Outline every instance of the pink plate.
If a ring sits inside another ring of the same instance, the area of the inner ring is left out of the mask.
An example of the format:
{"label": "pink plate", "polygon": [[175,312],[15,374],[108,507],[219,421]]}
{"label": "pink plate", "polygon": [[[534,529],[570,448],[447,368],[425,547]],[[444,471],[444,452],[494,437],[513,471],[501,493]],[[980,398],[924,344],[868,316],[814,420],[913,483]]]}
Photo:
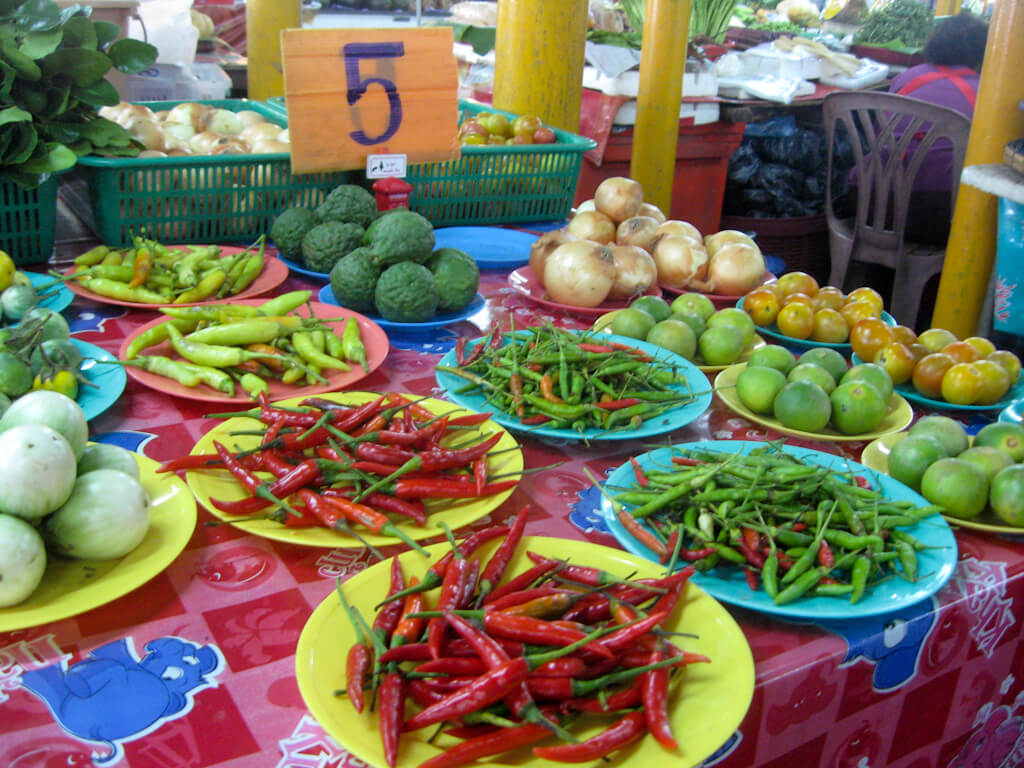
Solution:
{"label": "pink plate", "polygon": [[[274,401],[284,398],[341,390],[352,385],[366,377],[382,364],[389,351],[388,337],[381,327],[365,316],[344,308],[315,302],[311,302],[295,311],[308,318],[310,306],[314,317],[332,319],[326,325],[340,334],[348,317],[356,318],[366,353],[369,371],[356,364],[348,371],[322,371],[326,383],[307,386],[286,384],[269,378],[269,400]],[[151,373],[135,366],[126,366],[128,375],[144,385],[169,395],[206,402],[251,403],[248,393],[238,387],[234,398],[202,384],[194,388],[185,386],[163,376]],[[139,327],[133,334],[124,339],[118,353],[119,359],[124,360],[126,350],[132,340],[154,326],[168,319],[164,314]],[[180,359],[166,341],[143,351],[142,355],[163,355],[176,359]],[[234,303],[251,306],[261,305],[261,300],[241,300]]]}
{"label": "pink plate", "polygon": [[[736,296],[717,294],[705,294],[712,302],[716,309],[720,309],[735,306],[742,296]],[[684,289],[679,289],[665,285],[661,285],[662,290],[666,293],[674,295],[679,295],[687,291]],[[772,272],[766,271],[762,277],[762,285],[774,282],[778,279]]]}
{"label": "pink plate", "polygon": [[[162,306],[193,306],[232,302],[261,295],[276,288],[288,277],[289,271],[288,266],[277,257],[273,249],[267,248],[264,253],[266,258],[263,269],[248,288],[236,295],[228,296],[221,299],[211,299],[191,304],[154,304],[124,301],[99,295],[87,290],[74,280],[66,280],[65,285],[74,293],[95,302],[144,309],[156,309]],[[246,249],[236,246],[219,246],[222,258],[228,258]],[[71,268],[63,274],[71,274],[75,268]],[[172,246],[170,247],[183,249],[187,246]]]}
{"label": "pink plate", "polygon": [[[597,317],[609,311],[627,308],[631,302],[624,300],[609,300],[595,307],[582,307],[558,303],[548,297],[542,286],[529,266],[523,266],[510,273],[508,283],[513,290],[532,301],[550,308],[563,310],[574,315],[586,317]],[[662,297],[662,289],[657,285],[652,285],[645,294]]]}

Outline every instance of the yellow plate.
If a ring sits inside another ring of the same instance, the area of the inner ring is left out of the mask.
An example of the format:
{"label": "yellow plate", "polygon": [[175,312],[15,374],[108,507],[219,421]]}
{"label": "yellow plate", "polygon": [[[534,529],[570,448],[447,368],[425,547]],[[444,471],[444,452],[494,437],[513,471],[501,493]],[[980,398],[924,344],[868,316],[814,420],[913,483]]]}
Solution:
{"label": "yellow plate", "polygon": [[[692,768],[719,748],[741,723],[751,702],[755,678],[751,648],[739,627],[723,606],[691,582],[666,630],[696,634],[674,638],[684,650],[708,655],[712,663],[686,666],[670,700],[670,720],[680,745],[678,753],[669,753],[649,735],[612,757],[612,764],[626,766],[655,766],[669,763],[675,768]],[[317,607],[303,629],[296,650],[297,681],[305,703],[318,722],[345,748],[370,765],[384,766],[377,713],[356,714],[347,697],[334,695],[343,686],[346,654],[356,637],[336,594],[331,594]],[[510,565],[509,575],[515,575],[532,565],[524,553],[528,550],[604,569],[619,576],[654,577],[664,574],[658,565],[622,551],[585,542],[529,536],[522,541]],[[348,601],[371,623],[375,605],[386,593],[389,580],[390,561],[381,562],[347,580],[341,587]],[[433,745],[426,742],[435,729],[431,727],[402,736],[397,765],[412,768],[456,741],[443,735]],[[520,768],[551,766],[525,749],[490,761],[486,764],[514,764]],[[399,555],[407,579],[425,572],[428,561],[414,551]],[[612,720],[596,718],[579,723],[570,730],[581,738],[589,738]],[[427,548],[433,554],[449,550],[446,543]],[[481,556],[486,557],[498,544],[492,540]],[[604,765],[599,759],[592,766]]]}
{"label": "yellow plate", "polygon": [[[455,529],[476,521],[495,509],[509,497],[513,489],[492,496],[460,500],[427,499],[428,520],[424,527],[409,521],[396,521],[396,526],[415,541],[443,535],[442,522]],[[300,545],[336,548],[363,548],[363,543],[348,535],[325,528],[288,528],[278,522],[267,520],[231,523],[249,533],[270,539]],[[186,481],[200,503],[221,520],[232,522],[233,517],[217,510],[210,502],[211,498],[226,501],[241,499],[247,495],[227,470],[197,470],[186,472]],[[234,451],[252,448],[260,444],[256,435],[232,435],[233,432],[263,429],[263,424],[257,420],[245,416],[225,420],[201,438],[192,449],[191,454],[211,454],[217,452],[213,444],[216,440]],[[474,428],[483,434],[502,433],[502,437],[492,450],[488,465],[490,474],[512,475],[521,471],[524,465],[522,455],[514,438],[494,421],[488,420]],[[323,393],[317,397],[349,405],[358,405],[377,399],[380,394],[368,392]],[[437,399],[419,400],[422,406],[437,414],[453,412],[468,413],[463,407]],[[372,545],[384,546],[398,543],[395,538],[367,532],[359,534]],[[296,407],[304,400],[305,396],[276,401],[276,405]],[[460,430],[459,443],[468,440],[474,430]]]}
{"label": "yellow plate", "polygon": [[[888,474],[888,463],[889,453],[893,446],[907,436],[908,432],[898,432],[878,438],[867,445],[862,452],[861,463],[870,468],[880,472]],[[965,519],[944,515],[945,519],[952,525],[975,530],[1019,535],[1024,534],[1024,528],[1011,526],[1003,524],[987,506],[979,517],[974,519]],[[973,437],[969,439],[973,442]]]}
{"label": "yellow plate", "polygon": [[835,442],[844,441],[868,441],[906,428],[913,419],[913,409],[903,397],[895,393],[890,400],[887,414],[878,428],[870,432],[853,435],[842,434],[828,427],[820,432],[808,432],[785,427],[775,418],[754,413],[741,402],[736,392],[735,385],[740,372],[746,368],[746,363],[739,363],[727,368],[719,374],[715,382],[715,393],[735,412],[754,422],[784,434],[816,440]]}
{"label": "yellow plate", "polygon": [[185,484],[174,474],[156,474],[158,463],[144,456],[135,454],[140,470],[140,479],[149,497],[151,522],[148,532],[138,547],[123,558],[106,561],[84,561],[51,556],[41,583],[28,599],[16,606],[0,609],[0,631],[10,631],[50,623],[80,614],[124,596],[164,570],[185,547],[194,530],[196,521],[196,503]]}
{"label": "yellow plate", "polygon": [[[591,329],[594,331],[602,331],[608,333],[612,333],[610,325],[616,314],[623,310],[614,310],[603,315],[593,324]],[[742,351],[737,362],[746,362],[754,350],[760,347],[766,346],[765,340],[759,336],[755,335],[755,339]],[[724,365],[707,365],[702,363],[699,354],[693,361],[702,372],[711,373],[722,371],[735,363]]]}

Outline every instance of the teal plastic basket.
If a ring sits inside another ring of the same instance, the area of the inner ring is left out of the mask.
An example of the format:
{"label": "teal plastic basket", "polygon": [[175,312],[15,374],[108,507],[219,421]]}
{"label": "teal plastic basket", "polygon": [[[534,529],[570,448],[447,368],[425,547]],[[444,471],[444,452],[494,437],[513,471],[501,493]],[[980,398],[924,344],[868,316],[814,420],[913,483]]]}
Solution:
{"label": "teal plastic basket", "polygon": [[[132,235],[145,231],[148,236],[165,243],[249,243],[269,231],[274,220],[281,211],[294,206],[316,207],[332,188],[351,179],[351,173],[339,172],[293,175],[288,153],[152,158],[107,158],[91,156],[80,158],[64,191],[70,206],[107,246],[128,245]],[[251,110],[282,126],[287,126],[286,114],[262,102],[238,99],[200,101],[196,103],[234,111]],[[140,102],[155,111],[170,109],[181,101]]]}
{"label": "teal plastic basket", "polygon": [[26,189],[7,179],[0,179],[0,249],[6,252],[17,265],[44,263],[51,257],[54,247],[56,227],[56,206],[58,183],[56,175],[32,189]]}

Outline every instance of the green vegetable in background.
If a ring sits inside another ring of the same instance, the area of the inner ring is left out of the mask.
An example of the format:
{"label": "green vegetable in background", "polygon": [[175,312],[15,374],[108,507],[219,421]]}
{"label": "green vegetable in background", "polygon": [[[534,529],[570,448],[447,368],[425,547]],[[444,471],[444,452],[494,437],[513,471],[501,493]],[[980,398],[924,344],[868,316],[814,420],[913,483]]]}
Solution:
{"label": "green vegetable in background", "polygon": [[98,107],[117,104],[120,96],[105,76],[113,68],[127,74],[134,74],[153,64],[158,51],[152,45],[132,39],[117,39],[121,28],[112,22],[90,20],[91,7],[74,5],[61,9],[50,0],[0,0],[0,175],[26,187],[35,187],[51,174],[74,166],[78,157],[97,151],[109,155],[133,156],[141,148],[122,127],[97,115]]}
{"label": "green vegetable in background", "polygon": [[928,7],[911,0],[893,0],[877,10],[869,12],[862,17],[861,26],[855,34],[854,42],[858,44],[898,44],[912,49],[921,48],[933,31],[934,19]]}

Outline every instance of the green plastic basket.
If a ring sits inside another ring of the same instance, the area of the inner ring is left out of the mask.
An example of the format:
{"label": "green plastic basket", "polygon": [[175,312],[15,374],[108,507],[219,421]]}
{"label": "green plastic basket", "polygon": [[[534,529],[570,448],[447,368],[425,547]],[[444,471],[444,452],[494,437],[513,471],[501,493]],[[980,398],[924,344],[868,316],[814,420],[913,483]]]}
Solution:
{"label": "green plastic basket", "polygon": [[16,265],[44,263],[48,261],[53,251],[56,228],[56,206],[58,182],[55,175],[36,188],[26,189],[7,179],[0,179],[0,250],[7,252]]}
{"label": "green plastic basket", "polygon": [[[151,158],[107,158],[90,156],[81,158],[64,189],[64,196],[73,209],[107,246],[128,245],[132,235],[143,231],[163,243],[249,243],[270,230],[274,217],[291,206],[316,207],[332,188],[349,180],[350,174],[343,172],[292,175],[289,153]],[[251,110],[282,126],[287,126],[286,115],[262,102],[238,99],[200,101],[196,103],[234,111]],[[170,109],[181,101],[139,102],[156,111]]]}
{"label": "green plastic basket", "polygon": [[[597,146],[594,140],[554,128],[556,143],[540,145],[469,145],[461,147],[461,158],[449,162],[409,165],[405,180],[413,185],[408,207],[429,219],[435,227],[468,224],[491,224],[561,220],[567,217],[571,210],[584,153]],[[484,112],[499,112],[512,119],[517,115],[477,102],[459,99],[460,120]],[[272,97],[267,104],[283,116],[287,114],[283,98]]]}

